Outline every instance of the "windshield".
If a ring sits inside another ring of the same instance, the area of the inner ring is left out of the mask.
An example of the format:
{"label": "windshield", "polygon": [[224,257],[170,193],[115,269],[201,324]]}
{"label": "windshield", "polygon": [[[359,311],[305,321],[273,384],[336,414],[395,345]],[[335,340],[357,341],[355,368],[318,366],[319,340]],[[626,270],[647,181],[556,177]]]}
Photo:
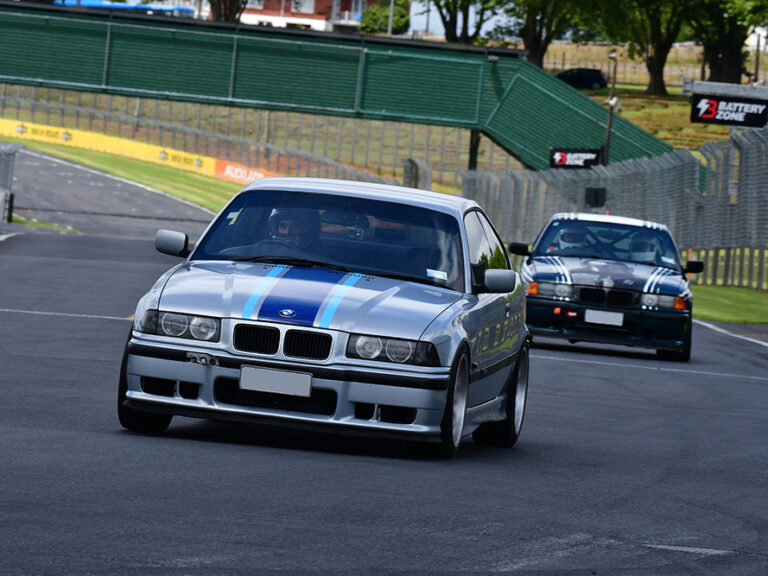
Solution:
{"label": "windshield", "polygon": [[567,256],[609,259],[642,263],[676,269],[680,268],[679,257],[672,238],[665,230],[607,222],[596,222],[572,220],[556,220],[544,231],[534,247],[533,256]]}
{"label": "windshield", "polygon": [[452,216],[424,208],[389,202],[335,195],[281,191],[259,190],[238,195],[199,242],[192,256],[192,260],[229,260],[282,263],[301,266],[326,266],[359,273],[402,278],[463,291],[464,286],[462,253],[458,221]]}

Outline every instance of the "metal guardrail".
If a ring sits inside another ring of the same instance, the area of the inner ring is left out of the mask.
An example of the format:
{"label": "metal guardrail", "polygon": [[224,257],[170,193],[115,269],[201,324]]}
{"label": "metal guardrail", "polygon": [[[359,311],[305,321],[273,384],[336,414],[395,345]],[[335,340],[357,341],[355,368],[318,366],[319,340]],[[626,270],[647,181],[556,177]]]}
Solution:
{"label": "metal guardrail", "polygon": [[16,144],[0,144],[0,222],[10,222],[12,218],[13,204],[13,198],[12,189],[15,155],[23,146]]}

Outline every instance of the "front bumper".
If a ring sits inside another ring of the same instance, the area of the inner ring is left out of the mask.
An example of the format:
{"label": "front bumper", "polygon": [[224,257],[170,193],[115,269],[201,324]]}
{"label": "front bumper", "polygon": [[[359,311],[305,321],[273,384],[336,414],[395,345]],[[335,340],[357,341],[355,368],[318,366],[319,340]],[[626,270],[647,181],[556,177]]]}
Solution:
{"label": "front bumper", "polygon": [[[415,435],[439,437],[450,377],[450,368],[426,368],[410,366],[386,366],[375,368],[361,364],[332,362],[319,363],[256,358],[218,349],[181,346],[138,338],[134,335],[128,342],[125,358],[126,405],[146,411],[225,420],[265,421],[295,426],[326,425],[338,429],[372,431],[389,436]],[[310,373],[312,377],[310,397],[243,390],[239,387],[241,366],[254,366]]]}
{"label": "front bumper", "polygon": [[[565,338],[572,341],[582,341],[679,351],[684,349],[691,322],[691,310],[646,310],[634,308],[611,308],[556,301],[527,296],[527,326],[533,335]],[[623,316],[621,325],[615,325],[587,322],[585,317],[587,310],[595,310],[603,312],[621,313]]]}

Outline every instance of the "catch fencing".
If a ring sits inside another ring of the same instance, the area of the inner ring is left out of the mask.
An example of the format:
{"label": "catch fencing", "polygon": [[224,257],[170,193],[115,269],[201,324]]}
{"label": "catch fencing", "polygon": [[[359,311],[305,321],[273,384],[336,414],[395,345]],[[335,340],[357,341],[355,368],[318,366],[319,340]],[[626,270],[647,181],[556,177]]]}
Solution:
{"label": "catch fencing", "polygon": [[[42,99],[38,99],[37,90],[31,89],[32,97],[26,98],[20,86],[11,91],[6,84],[0,88],[0,117],[9,118],[63,128],[70,128],[140,141],[194,154],[209,156],[274,173],[297,176],[309,176],[383,183],[398,183],[397,178],[379,176],[368,171],[357,169],[337,160],[296,148],[257,141],[246,137],[247,111],[242,111],[242,133],[238,136],[233,125],[241,119],[232,114],[232,109],[226,109],[223,115],[219,107],[177,104],[175,110],[172,102],[155,102],[151,110],[146,109],[146,101],[109,96],[107,106],[87,106],[80,93],[72,94],[77,101],[66,102],[63,91],[46,90]],[[269,113],[265,113],[265,125],[261,125],[261,116],[249,128],[257,134],[273,129],[275,112],[271,122]],[[62,101],[50,101],[49,97],[54,91]],[[223,128],[222,133],[204,127]],[[92,95],[93,104],[98,95]],[[203,108],[209,116],[203,116]]]}
{"label": "catch fencing", "polygon": [[[133,139],[244,164],[247,156],[246,149],[256,142],[276,158],[279,151],[280,163],[292,167],[306,165],[304,158],[317,159],[313,174],[282,171],[283,174],[324,176],[327,172],[332,175],[353,167],[359,172],[386,182],[405,180],[406,161],[412,159],[429,166],[435,182],[459,189],[461,175],[469,163],[470,130],[453,127],[421,125],[411,123],[313,115],[300,113],[241,108],[44,88],[0,83],[0,117]],[[521,163],[488,138],[481,137],[478,153],[478,170],[511,170],[524,167]],[[254,164],[250,168],[271,170],[265,166]]]}
{"label": "catch fencing", "polygon": [[[531,242],[554,212],[599,212],[661,222],[667,225],[687,258],[705,260],[705,273],[693,277],[696,283],[747,287],[768,290],[768,141],[768,128],[739,130],[731,128],[729,141],[717,141],[701,146],[694,151],[680,150],[661,156],[578,170],[479,172],[463,172],[462,194],[477,201],[486,209],[505,241]],[[592,200],[599,195],[595,190],[605,190],[605,202],[596,207]]]}

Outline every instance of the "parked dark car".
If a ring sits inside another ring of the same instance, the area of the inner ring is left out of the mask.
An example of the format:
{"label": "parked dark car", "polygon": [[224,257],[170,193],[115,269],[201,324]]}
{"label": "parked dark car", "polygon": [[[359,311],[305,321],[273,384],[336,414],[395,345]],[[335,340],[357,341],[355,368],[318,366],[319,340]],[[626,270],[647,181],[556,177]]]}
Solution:
{"label": "parked dark car", "polygon": [[692,328],[692,296],[687,275],[703,271],[703,263],[697,260],[681,264],[678,250],[667,227],[658,223],[607,215],[560,213],[552,217],[529,250],[527,244],[511,243],[510,252],[527,256],[521,267],[521,274],[526,285],[528,330],[534,335],[563,338],[573,342],[582,341],[654,348],[662,358],[686,362],[690,359]]}
{"label": "parked dark car", "polygon": [[584,89],[598,89],[606,87],[608,83],[607,78],[601,70],[589,68],[573,68],[561,72],[556,75],[557,78],[565,82],[575,88]]}

